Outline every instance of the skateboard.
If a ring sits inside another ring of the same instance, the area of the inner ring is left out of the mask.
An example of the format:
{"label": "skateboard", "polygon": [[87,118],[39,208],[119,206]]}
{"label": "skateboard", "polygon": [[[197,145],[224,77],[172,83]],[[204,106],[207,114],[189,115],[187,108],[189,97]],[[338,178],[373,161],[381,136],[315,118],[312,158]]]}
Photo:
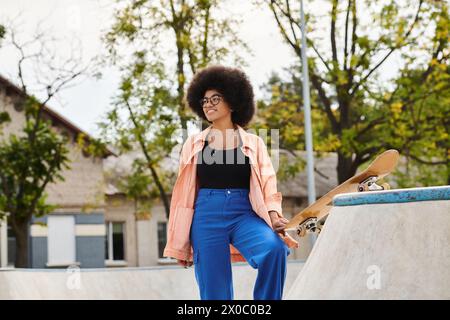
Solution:
{"label": "skateboard", "polygon": [[297,234],[302,238],[307,233],[319,233],[323,226],[330,210],[332,206],[332,200],[334,196],[342,193],[359,192],[368,192],[373,191],[386,190],[390,188],[388,184],[384,183],[380,185],[376,182],[392,172],[395,168],[399,158],[399,154],[397,150],[392,149],[384,152],[376,157],[376,159],[362,172],[350,178],[324,195],[315,202],[294,216],[286,226],[285,230],[296,230]]}

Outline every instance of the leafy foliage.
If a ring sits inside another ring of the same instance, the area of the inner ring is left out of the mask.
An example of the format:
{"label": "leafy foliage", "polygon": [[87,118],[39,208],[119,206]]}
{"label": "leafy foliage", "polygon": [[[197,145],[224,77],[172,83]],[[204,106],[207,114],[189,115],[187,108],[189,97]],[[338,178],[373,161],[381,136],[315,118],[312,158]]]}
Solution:
{"label": "leafy foliage", "polygon": [[[53,130],[49,121],[28,120],[21,135],[12,134],[0,143],[0,184],[0,217],[8,212],[14,215],[14,220],[27,220],[33,215],[40,217],[52,211],[55,207],[46,203],[45,187],[50,183],[65,180],[60,173],[64,168],[69,168],[68,150],[66,144],[66,138]],[[27,112],[31,113],[36,106],[35,99],[29,99]]]}
{"label": "leafy foliage", "polygon": [[[412,1],[347,1],[327,0],[322,2],[323,8],[330,8],[325,15],[329,25],[324,27],[324,18],[323,12],[309,10],[307,17],[309,69],[312,92],[312,103],[325,117],[327,125],[314,119],[313,123],[314,136],[329,142],[324,144],[316,140],[314,146],[338,153],[337,175],[340,183],[354,174],[359,167],[387,148],[395,148],[410,159],[423,164],[444,166],[448,167],[448,100],[444,98],[448,93],[449,39],[449,18],[448,7],[445,2],[420,0]],[[257,2],[268,6],[272,12],[284,39],[300,58],[301,48],[300,17],[298,3],[293,1],[262,0]],[[302,147],[300,142],[295,146],[295,139],[303,139],[299,133],[301,129],[283,125],[288,130],[283,136],[292,148]],[[397,70],[387,70],[388,61],[392,61],[395,56],[398,62]],[[280,117],[292,118],[291,109],[287,108]],[[322,131],[327,127],[331,132]],[[448,178],[450,173],[446,168]],[[410,183],[415,184],[413,178]]]}

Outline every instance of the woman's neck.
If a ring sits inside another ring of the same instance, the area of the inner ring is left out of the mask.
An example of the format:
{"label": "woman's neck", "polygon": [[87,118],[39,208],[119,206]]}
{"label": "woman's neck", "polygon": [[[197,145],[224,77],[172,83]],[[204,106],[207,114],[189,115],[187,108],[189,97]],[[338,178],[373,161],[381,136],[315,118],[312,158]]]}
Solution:
{"label": "woman's neck", "polygon": [[208,135],[209,144],[215,145],[218,148],[230,148],[230,143],[233,148],[238,140],[237,133],[238,133],[237,129],[238,129],[236,125],[232,123],[228,125],[218,126],[216,122],[211,125],[211,131]]}
{"label": "woman's neck", "polygon": [[236,130],[237,128],[237,126],[231,122],[229,123],[216,123],[218,122],[211,124],[212,129],[220,130],[223,133],[227,132],[225,131],[228,130]]}

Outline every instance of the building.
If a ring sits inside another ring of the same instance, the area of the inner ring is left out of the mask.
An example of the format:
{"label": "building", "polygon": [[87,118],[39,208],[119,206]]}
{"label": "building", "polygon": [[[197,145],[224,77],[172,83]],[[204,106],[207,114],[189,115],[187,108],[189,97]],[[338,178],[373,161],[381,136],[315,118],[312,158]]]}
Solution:
{"label": "building", "polygon": [[[113,254],[111,261],[106,262],[108,266],[152,266],[173,263],[173,261],[167,259],[162,256],[166,241],[166,230],[167,219],[163,204],[160,199],[155,199],[151,200],[152,204],[150,210],[138,213],[136,202],[128,198],[118,185],[117,180],[122,177],[126,177],[130,173],[134,159],[142,156],[140,152],[131,152],[117,157],[111,156],[104,160],[104,166],[106,189],[105,193],[106,199],[106,208],[105,219],[111,228],[116,230],[116,238],[123,240],[119,242],[119,248],[115,247],[109,249],[113,252],[116,250],[118,258]],[[165,158],[161,167],[169,172],[176,173],[178,166],[178,145],[172,152],[170,156]],[[171,179],[172,185],[175,181],[175,173]],[[169,198],[170,202],[170,190],[167,190]],[[145,198],[140,201],[148,201]],[[115,241],[111,245],[116,246]]]}
{"label": "building", "polygon": [[[45,105],[43,112],[43,117],[51,121],[54,128],[60,133],[68,136],[70,140],[68,147],[71,168],[62,172],[65,181],[54,184],[48,185],[46,189],[48,203],[57,205],[57,209],[46,217],[32,219],[29,231],[29,257],[30,267],[36,268],[61,267],[72,265],[78,265],[82,267],[104,267],[105,261],[105,236],[108,231],[105,227],[105,207],[103,165],[103,159],[93,157],[83,152],[76,142],[79,134],[89,137],[86,133],[54,111]],[[20,134],[25,121],[24,111],[21,105],[25,95],[19,88],[5,78],[0,76],[0,111],[8,111],[12,121],[2,127],[2,134],[0,139],[6,139],[11,133]],[[0,267],[13,266],[15,257],[15,239],[13,233],[6,220],[1,223],[0,232]],[[105,156],[113,155],[108,150]]]}

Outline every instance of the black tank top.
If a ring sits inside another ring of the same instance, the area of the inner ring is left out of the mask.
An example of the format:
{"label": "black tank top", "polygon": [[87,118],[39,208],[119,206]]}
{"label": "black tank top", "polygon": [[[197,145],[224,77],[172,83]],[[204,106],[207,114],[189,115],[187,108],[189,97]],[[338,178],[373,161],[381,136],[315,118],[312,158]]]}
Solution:
{"label": "black tank top", "polygon": [[214,149],[209,146],[207,140],[205,140],[205,144],[202,150],[199,152],[197,160],[197,176],[200,188],[218,188],[222,189],[233,188],[240,188],[249,189],[250,183],[250,173],[251,175],[250,161],[248,157],[244,155],[240,147],[242,143],[240,142],[239,146],[233,149]]}

